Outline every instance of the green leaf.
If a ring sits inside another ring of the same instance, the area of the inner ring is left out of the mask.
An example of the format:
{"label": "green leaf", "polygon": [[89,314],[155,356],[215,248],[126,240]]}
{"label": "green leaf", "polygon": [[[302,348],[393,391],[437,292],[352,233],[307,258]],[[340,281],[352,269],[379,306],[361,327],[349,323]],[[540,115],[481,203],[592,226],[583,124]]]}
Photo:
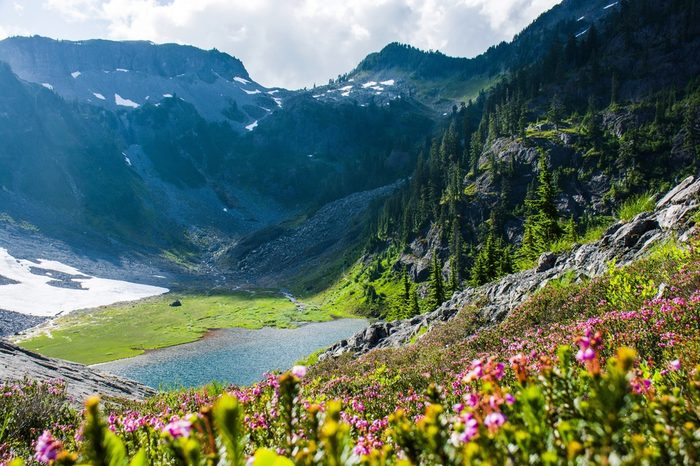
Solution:
{"label": "green leaf", "polygon": [[149,466],[148,458],[145,449],[140,449],[134,456],[131,460],[129,464],[129,466]]}

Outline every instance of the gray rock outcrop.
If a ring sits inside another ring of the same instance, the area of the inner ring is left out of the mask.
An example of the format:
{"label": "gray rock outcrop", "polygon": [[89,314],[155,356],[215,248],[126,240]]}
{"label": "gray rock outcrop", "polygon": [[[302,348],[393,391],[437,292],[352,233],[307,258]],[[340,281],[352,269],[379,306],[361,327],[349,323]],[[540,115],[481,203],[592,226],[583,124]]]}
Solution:
{"label": "gray rock outcrop", "polygon": [[337,343],[320,356],[320,360],[350,352],[358,356],[376,348],[398,347],[407,344],[425,328],[429,328],[436,323],[448,321],[467,305],[478,302],[483,304],[479,311],[487,326],[501,321],[514,309],[528,298],[533,292],[567,273],[573,273],[578,277],[594,277],[605,273],[611,261],[615,260],[617,265],[626,265],[644,256],[652,245],[677,235],[680,241],[687,241],[695,227],[691,215],[700,206],[700,179],[688,177],[658,201],[653,212],[643,213],[626,223],[619,222],[609,228],[598,242],[576,246],[571,252],[558,254],[544,253],[535,268],[507,276],[495,282],[476,288],[467,288],[455,294],[435,311],[409,319],[391,322],[377,322],[350,338]]}
{"label": "gray rock outcrop", "polygon": [[128,379],[104,373],[80,364],[42,356],[14,345],[8,342],[0,340],[0,381],[4,382],[20,380],[26,378],[43,381],[59,379],[65,382],[69,396],[78,404],[82,403],[86,397],[96,394],[103,396],[123,398],[137,400],[143,399],[156,393],[153,389]]}

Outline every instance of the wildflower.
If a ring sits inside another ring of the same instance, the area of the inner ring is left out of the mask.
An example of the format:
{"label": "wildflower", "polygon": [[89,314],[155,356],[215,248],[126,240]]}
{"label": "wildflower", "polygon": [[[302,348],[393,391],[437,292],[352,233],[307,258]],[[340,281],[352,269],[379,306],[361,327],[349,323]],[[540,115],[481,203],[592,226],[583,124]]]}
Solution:
{"label": "wildflower", "polygon": [[672,371],[679,371],[681,368],[681,363],[679,359],[675,359],[669,363],[669,369]]}
{"label": "wildflower", "polygon": [[506,417],[502,413],[498,412],[493,412],[486,416],[484,423],[487,428],[493,433],[497,431],[506,421]]}
{"label": "wildflower", "polygon": [[53,437],[49,431],[46,429],[38,439],[35,448],[35,459],[41,463],[48,464],[55,460],[63,447],[62,443]]}
{"label": "wildflower", "polygon": [[296,365],[291,369],[291,373],[296,377],[301,379],[305,377],[307,373],[307,367],[305,366],[300,365]]}
{"label": "wildflower", "polygon": [[480,400],[478,395],[472,393],[464,396],[464,398],[466,402],[470,407],[474,408],[478,406]]}
{"label": "wildflower", "polygon": [[515,402],[516,401],[514,396],[511,394],[509,393],[505,395],[505,400],[508,405],[513,405]]}
{"label": "wildflower", "polygon": [[189,437],[192,428],[192,424],[188,421],[184,419],[179,419],[175,418],[170,421],[163,429],[164,432],[168,434],[172,437],[176,439],[182,437]]}
{"label": "wildflower", "polygon": [[595,359],[596,355],[595,351],[592,348],[589,347],[585,348],[580,348],[576,355],[576,360],[580,362],[582,362],[591,361]]}
{"label": "wildflower", "polygon": [[460,441],[465,443],[473,439],[478,433],[478,422],[471,413],[467,413],[463,420],[464,427],[464,431],[459,434],[458,438]]}

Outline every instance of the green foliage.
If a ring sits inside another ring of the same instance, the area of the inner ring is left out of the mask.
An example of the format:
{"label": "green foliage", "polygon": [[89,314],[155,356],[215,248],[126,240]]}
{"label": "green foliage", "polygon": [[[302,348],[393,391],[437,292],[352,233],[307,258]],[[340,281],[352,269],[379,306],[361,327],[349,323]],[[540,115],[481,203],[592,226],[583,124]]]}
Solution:
{"label": "green foliage", "polygon": [[433,251],[432,267],[430,273],[430,292],[429,305],[431,309],[434,309],[441,305],[446,299],[446,293],[442,271],[442,263],[436,251]]}
{"label": "green foliage", "polygon": [[525,221],[523,238],[519,254],[520,258],[526,261],[535,259],[549,248],[562,234],[562,230],[559,224],[559,217],[554,200],[556,193],[551,172],[548,165],[548,157],[543,154],[540,158],[538,168],[538,183],[533,198],[526,200],[526,207],[529,213]]}
{"label": "green foliage", "polygon": [[617,215],[619,219],[626,222],[630,221],[639,214],[644,212],[648,212],[654,209],[655,203],[653,194],[645,193],[634,197],[633,197],[624,202],[617,212]]}
{"label": "green foliage", "polygon": [[654,298],[658,290],[658,286],[652,280],[636,274],[631,274],[626,268],[617,268],[614,260],[609,265],[609,280],[608,291],[606,294],[606,300],[613,308],[621,310],[627,309],[630,304],[641,298],[642,300]]}
{"label": "green foliage", "polygon": [[470,285],[475,286],[479,286],[513,272],[513,265],[511,249],[500,237],[496,237],[495,231],[491,231],[484,244],[477,254],[471,269]]}

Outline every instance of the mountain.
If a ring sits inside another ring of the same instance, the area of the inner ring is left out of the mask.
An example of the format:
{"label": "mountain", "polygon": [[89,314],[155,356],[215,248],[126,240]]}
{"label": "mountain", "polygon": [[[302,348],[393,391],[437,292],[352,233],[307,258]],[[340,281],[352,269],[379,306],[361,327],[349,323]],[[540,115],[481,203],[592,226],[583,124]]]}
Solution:
{"label": "mountain", "polygon": [[359,63],[355,69],[322,86],[310,91],[314,98],[324,101],[335,101],[350,100],[365,105],[372,101],[381,104],[399,98],[411,97],[440,113],[450,112],[453,106],[476,98],[481,91],[492,86],[503,76],[543,57],[548,47],[542,45],[557,41],[564,42],[572,35],[581,37],[591,26],[598,24],[610,15],[619,10],[619,3],[606,0],[566,0],[543,14],[508,43],[504,42],[473,58],[451,57],[437,51],[423,51],[407,44],[391,43],[378,52],[369,55]]}
{"label": "mountain", "polygon": [[200,115],[210,121],[227,121],[240,131],[283,105],[284,89],[268,90],[253,81],[241,61],[217,50],[204,51],[194,47],[171,44],[156,45],[150,42],[118,42],[102,40],[72,41],[58,41],[33,35],[33,37],[13,37],[0,41],[0,61],[6,62],[21,79],[41,85],[55,92],[66,100],[93,104],[113,111],[137,108],[148,103],[156,105],[165,99],[180,98],[194,105]]}
{"label": "mountain", "polygon": [[[410,182],[376,210],[375,227],[361,258],[324,296],[323,306],[343,306],[389,320],[431,310],[467,285],[479,286],[507,274],[532,267],[547,250],[563,251],[577,243],[595,241],[617,217],[642,210],[674,182],[697,171],[700,151],[700,89],[698,85],[700,41],[697,10],[692,1],[681,0],[665,2],[636,1],[594,7],[595,22],[582,29],[575,17],[582,14],[579,2],[565,2],[542,17],[501,50],[506,57],[529,37],[548,37],[542,31],[569,31],[568,37],[540,41],[536,59],[519,65],[520,59],[510,61],[512,68],[475,99],[446,113],[435,135],[419,159]],[[423,55],[407,47],[393,46],[394,52],[423,60],[441,62],[443,57]]]}
{"label": "mountain", "polygon": [[[326,204],[356,193],[389,185],[410,174],[415,156],[414,147],[430,134],[433,123],[426,109],[411,101],[384,106],[327,105],[305,95],[278,89],[268,91],[254,83],[239,60],[224,54],[176,45],[158,46],[150,43],[96,41],[72,42],[33,37],[0,41],[0,118],[4,121],[0,146],[0,212],[15,223],[25,222],[47,235],[74,244],[92,243],[114,252],[133,250],[159,255],[186,255],[196,267],[256,231],[312,214]],[[124,105],[123,99],[100,99],[94,95],[127,97],[139,105]]]}

